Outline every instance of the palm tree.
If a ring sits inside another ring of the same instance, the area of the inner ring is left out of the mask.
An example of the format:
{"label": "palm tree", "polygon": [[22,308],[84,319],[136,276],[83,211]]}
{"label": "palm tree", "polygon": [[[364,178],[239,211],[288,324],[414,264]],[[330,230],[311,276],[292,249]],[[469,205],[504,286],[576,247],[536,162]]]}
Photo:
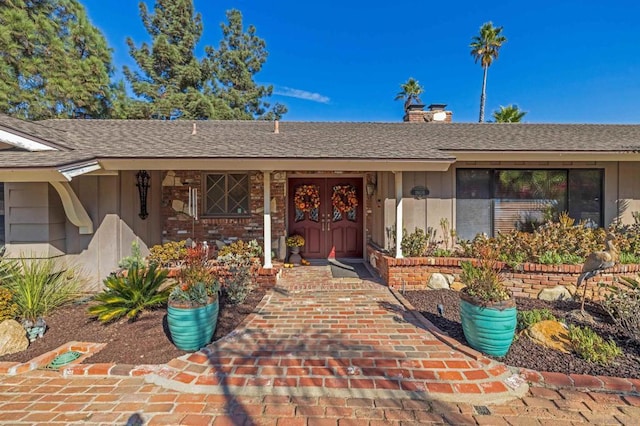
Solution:
{"label": "palm tree", "polygon": [[486,94],[486,88],[487,72],[494,59],[497,59],[501,45],[507,41],[506,37],[501,35],[503,27],[494,27],[492,22],[486,22],[480,29],[479,35],[473,37],[470,46],[471,50],[470,54],[474,57],[476,64],[479,60],[483,70],[483,82],[480,103],[480,109],[479,122],[484,122],[484,114]]}
{"label": "palm tree", "polygon": [[402,90],[396,95],[395,100],[405,99],[404,110],[407,111],[408,107],[413,103],[418,102],[418,103],[422,102],[419,97],[424,91],[424,90],[417,80],[410,76],[406,83],[400,85]]}
{"label": "palm tree", "polygon": [[493,117],[496,123],[519,123],[526,114],[528,112],[521,111],[517,105],[510,105],[506,107],[500,105],[500,109],[493,112]]}

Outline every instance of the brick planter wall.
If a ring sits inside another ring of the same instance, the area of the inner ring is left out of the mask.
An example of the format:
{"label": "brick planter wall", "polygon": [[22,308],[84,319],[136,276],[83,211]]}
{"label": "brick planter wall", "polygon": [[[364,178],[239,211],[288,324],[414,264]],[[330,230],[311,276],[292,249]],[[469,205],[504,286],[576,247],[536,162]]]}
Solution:
{"label": "brick planter wall", "polygon": [[[461,272],[460,262],[470,259],[434,257],[422,257],[397,259],[389,256],[372,246],[368,246],[367,251],[369,261],[389,286],[397,289],[416,290],[426,289],[431,273],[453,274],[457,282]],[[559,285],[574,287],[583,265],[546,265],[530,263],[524,263],[517,270],[513,270],[503,263],[502,273],[508,288],[517,296],[535,298],[541,290]],[[640,269],[640,265],[636,264],[616,265],[605,273],[589,280],[587,284],[587,296],[596,299],[601,295],[597,286],[598,282],[613,283],[614,278],[619,276],[636,277]]]}

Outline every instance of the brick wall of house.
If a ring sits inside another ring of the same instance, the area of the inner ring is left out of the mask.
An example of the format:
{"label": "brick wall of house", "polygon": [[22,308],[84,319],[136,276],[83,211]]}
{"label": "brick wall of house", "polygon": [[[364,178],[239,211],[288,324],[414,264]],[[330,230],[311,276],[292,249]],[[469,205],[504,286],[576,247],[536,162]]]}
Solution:
{"label": "brick wall of house", "polygon": [[[234,237],[247,241],[254,239],[263,241],[263,176],[261,172],[250,172],[250,215],[246,217],[228,218],[217,218],[202,216],[202,201],[205,195],[203,180],[204,173],[200,171],[167,171],[164,176],[163,185],[162,215],[164,223],[163,234],[163,239],[175,241],[191,238],[197,241],[206,241],[213,243],[218,240]],[[285,219],[286,209],[285,196],[286,174],[282,172],[276,172],[271,174],[271,202],[272,238],[276,239],[285,234]],[[190,187],[198,188],[198,197],[200,216],[196,222],[185,213],[187,208]]]}
{"label": "brick wall of house", "polygon": [[[262,243],[263,235],[263,176],[261,172],[250,172],[250,216],[234,218],[217,218],[202,216],[202,201],[205,196],[203,178],[205,172],[172,170],[163,173],[162,193],[163,240],[177,241],[191,238],[196,241],[207,241],[211,245],[217,240],[221,240],[233,237],[247,241],[255,239]],[[271,201],[272,239],[276,240],[281,236],[286,236],[286,219],[287,201],[286,196],[287,172],[273,172],[271,176]],[[189,187],[198,188],[198,192],[200,216],[196,222],[186,213],[189,195]],[[373,225],[371,210],[369,206],[370,201],[365,192],[363,196],[366,232],[365,241],[369,241],[370,230]],[[366,175],[364,185],[371,180],[371,175]],[[299,176],[303,174],[292,172]]]}
{"label": "brick wall of house", "polygon": [[[409,258],[397,259],[386,255],[371,245],[367,249],[370,263],[374,267],[389,286],[397,289],[414,290],[425,290],[430,277],[432,273],[452,274],[458,282],[461,273],[460,262],[469,259],[432,257]],[[516,270],[511,270],[504,264],[502,274],[505,280],[505,285],[512,291],[515,296],[535,298],[541,290],[559,285],[574,286],[581,271],[582,265],[546,265],[530,263],[526,263]],[[596,278],[588,280],[587,287],[587,297],[598,299],[602,294],[602,290],[597,286],[598,282],[612,284],[619,276],[636,277],[640,269],[640,265],[634,264],[618,265]]]}

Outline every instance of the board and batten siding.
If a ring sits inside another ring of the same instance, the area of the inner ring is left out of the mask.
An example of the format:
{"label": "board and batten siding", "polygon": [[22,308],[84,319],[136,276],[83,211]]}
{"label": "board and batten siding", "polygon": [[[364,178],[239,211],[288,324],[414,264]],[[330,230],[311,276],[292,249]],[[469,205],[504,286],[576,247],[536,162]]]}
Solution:
{"label": "board and batten siding", "polygon": [[[634,223],[632,213],[640,210],[640,162],[573,162],[569,161],[557,162],[461,162],[454,164],[447,172],[403,172],[403,226],[410,234],[417,227],[426,230],[429,226],[436,230],[436,240],[442,240],[440,220],[446,217],[454,230],[456,222],[456,168],[522,169],[557,169],[598,168],[604,170],[603,196],[603,218],[606,226],[618,219],[627,224]],[[395,225],[395,213],[396,209],[394,175],[390,172],[379,173],[376,198],[380,208],[374,208],[375,215],[383,217],[374,217],[374,228],[371,233],[372,242],[387,250],[390,246],[388,233]],[[430,192],[426,199],[418,200],[411,195],[411,189],[416,186],[426,186]]]}
{"label": "board and batten siding", "polygon": [[143,255],[147,255],[149,247],[162,241],[161,195],[161,171],[150,172],[151,178],[147,206],[149,217],[144,221],[138,216],[140,204],[134,171],[123,171],[113,175],[94,175],[75,177],[70,184],[93,222],[94,234],[81,235],[77,227],[66,218],[59,195],[48,183],[5,183],[7,197],[5,201],[7,234],[7,255],[11,257],[27,256],[32,257],[60,257],[69,265],[77,266],[89,279],[86,290],[93,291],[101,289],[103,278],[118,268],[118,263],[123,257],[131,255],[131,243],[138,239]]}

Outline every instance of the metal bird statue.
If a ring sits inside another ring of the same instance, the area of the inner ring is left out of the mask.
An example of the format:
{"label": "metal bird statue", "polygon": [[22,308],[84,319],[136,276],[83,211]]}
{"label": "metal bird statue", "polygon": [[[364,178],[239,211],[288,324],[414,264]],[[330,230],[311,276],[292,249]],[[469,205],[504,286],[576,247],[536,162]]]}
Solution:
{"label": "metal bird statue", "polygon": [[[613,243],[615,236],[611,233],[607,233],[605,240],[606,249],[602,251],[592,252],[586,259],[583,265],[581,275],[578,277],[576,287],[579,288],[583,281],[587,280],[614,266],[618,259],[618,253],[617,249]],[[584,286],[581,308],[581,312],[584,314],[584,308],[587,286],[585,281]]]}

